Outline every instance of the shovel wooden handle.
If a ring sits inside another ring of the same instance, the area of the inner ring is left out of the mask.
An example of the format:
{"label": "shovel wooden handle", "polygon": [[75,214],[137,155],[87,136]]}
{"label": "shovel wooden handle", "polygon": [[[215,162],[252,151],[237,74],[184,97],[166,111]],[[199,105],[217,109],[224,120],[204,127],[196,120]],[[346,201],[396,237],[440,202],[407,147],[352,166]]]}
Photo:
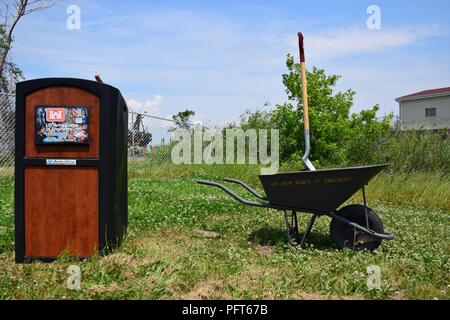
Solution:
{"label": "shovel wooden handle", "polygon": [[300,31],[298,34],[299,40],[300,58],[301,74],[302,92],[302,96],[304,112],[304,125],[305,131],[310,129],[309,120],[309,109],[308,100],[307,81],[305,57],[304,48],[304,39],[303,35]]}

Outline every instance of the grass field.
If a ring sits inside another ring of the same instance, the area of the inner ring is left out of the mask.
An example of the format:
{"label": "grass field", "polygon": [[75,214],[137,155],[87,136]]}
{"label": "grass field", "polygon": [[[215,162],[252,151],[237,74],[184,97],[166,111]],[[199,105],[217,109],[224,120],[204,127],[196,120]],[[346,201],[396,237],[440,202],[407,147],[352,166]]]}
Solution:
{"label": "grass field", "polygon": [[[219,178],[228,173],[232,176],[242,174],[250,183],[257,184],[253,177],[257,170],[241,168],[232,173],[218,168],[188,172],[181,170],[163,174],[155,170],[152,176],[133,174],[129,184],[129,231],[125,244],[112,255],[80,262],[64,258],[53,264],[34,263],[29,265],[14,265],[12,182],[3,180],[0,185],[0,299],[171,299],[337,299],[450,299],[450,240],[449,185],[448,178],[419,175],[406,176],[380,175],[368,189],[370,204],[382,217],[386,229],[396,234],[398,238],[391,242],[385,241],[376,253],[337,251],[329,236],[329,218],[320,218],[309,239],[307,248],[301,250],[286,243],[282,216],[276,212],[242,206],[218,191],[194,183],[197,177]],[[70,264],[80,265],[82,273],[82,288],[78,292],[66,289],[67,269]],[[381,269],[382,289],[370,291],[366,286],[368,265],[378,265]],[[308,216],[300,216],[303,226],[307,223]]]}

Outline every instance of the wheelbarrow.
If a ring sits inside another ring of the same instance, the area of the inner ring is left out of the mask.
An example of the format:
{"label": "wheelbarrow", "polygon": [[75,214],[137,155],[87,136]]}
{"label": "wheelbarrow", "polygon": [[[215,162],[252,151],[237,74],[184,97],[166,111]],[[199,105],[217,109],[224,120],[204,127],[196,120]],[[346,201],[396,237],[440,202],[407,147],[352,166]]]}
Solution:
{"label": "wheelbarrow", "polygon": [[[246,200],[222,184],[210,181],[201,180],[197,183],[219,188],[238,201],[246,205],[263,208],[273,209],[284,213],[288,239],[303,247],[307,238],[310,233],[317,218],[321,216],[327,216],[331,218],[330,230],[331,236],[338,249],[348,248],[355,251],[364,250],[372,251],[378,248],[383,240],[392,240],[396,237],[385,230],[381,219],[372,209],[367,206],[365,187],[371,179],[388,166],[387,164],[337,169],[316,170],[309,159],[310,151],[310,136],[306,72],[303,35],[299,33],[300,58],[304,115],[305,153],[302,159],[306,169],[302,171],[269,175],[261,175],[259,178],[266,195],[262,195],[240,180],[225,178],[224,182],[238,184],[260,201]],[[298,213],[306,213],[313,215],[300,239],[298,223]],[[338,209],[359,190],[362,190],[363,205],[351,205]]]}
{"label": "wheelbarrow", "polygon": [[[382,170],[388,165],[375,165],[362,167],[295,172],[272,175],[260,175],[260,180],[266,195],[262,195],[240,180],[227,178],[223,181],[240,185],[260,201],[254,201],[248,200],[235,193],[223,184],[211,181],[199,180],[198,183],[219,188],[238,201],[246,205],[263,208],[274,209],[283,213],[287,229],[287,236],[289,241],[297,244],[302,248],[317,218],[321,216],[328,216],[332,218],[330,226],[331,236],[338,249],[348,248],[352,250],[367,250],[372,251],[378,248],[383,240],[394,240],[394,235],[384,230],[383,223],[377,214],[367,206],[365,185]],[[300,237],[297,213],[310,213],[312,217],[302,237]],[[338,210],[338,208],[361,188],[363,199],[363,205],[351,205]]]}

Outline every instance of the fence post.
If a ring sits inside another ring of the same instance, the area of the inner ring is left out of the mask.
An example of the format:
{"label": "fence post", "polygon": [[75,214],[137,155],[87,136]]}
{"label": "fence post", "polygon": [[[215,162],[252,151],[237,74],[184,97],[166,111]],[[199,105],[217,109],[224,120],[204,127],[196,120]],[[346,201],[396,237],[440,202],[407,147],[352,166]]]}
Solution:
{"label": "fence post", "polygon": [[132,133],[132,158],[134,158],[135,152],[135,138],[134,121],[135,121],[134,118],[134,113],[131,113],[132,117],[132,131],[131,129]]}

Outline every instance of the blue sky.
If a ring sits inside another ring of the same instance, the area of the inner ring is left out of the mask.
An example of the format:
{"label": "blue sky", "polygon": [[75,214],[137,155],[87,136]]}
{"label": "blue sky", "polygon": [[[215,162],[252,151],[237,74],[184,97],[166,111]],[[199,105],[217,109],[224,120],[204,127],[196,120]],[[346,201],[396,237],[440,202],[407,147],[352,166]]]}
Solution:
{"label": "blue sky", "polygon": [[[287,101],[281,79],[285,66],[286,54],[291,53],[298,57],[296,32],[301,31],[305,34],[308,67],[316,66],[342,76],[337,89],[353,88],[357,93],[353,112],[381,104],[380,116],[391,111],[398,113],[395,97],[425,89],[450,86],[450,18],[450,2],[446,0],[412,1],[345,0],[337,1],[225,1],[211,0],[157,1],[75,0],[60,2],[51,9],[30,15],[23,19],[17,29],[12,58],[23,70],[28,79],[57,76],[93,79],[94,74],[101,74],[104,81],[120,88],[130,106],[136,110],[146,110],[152,114],[166,117],[189,107],[197,112],[197,119],[209,125],[219,125],[236,119],[247,109],[255,110],[268,101],[273,105]],[[67,7],[74,4],[81,8],[81,30],[67,30]],[[381,8],[381,30],[367,30],[367,7],[374,4]]]}

